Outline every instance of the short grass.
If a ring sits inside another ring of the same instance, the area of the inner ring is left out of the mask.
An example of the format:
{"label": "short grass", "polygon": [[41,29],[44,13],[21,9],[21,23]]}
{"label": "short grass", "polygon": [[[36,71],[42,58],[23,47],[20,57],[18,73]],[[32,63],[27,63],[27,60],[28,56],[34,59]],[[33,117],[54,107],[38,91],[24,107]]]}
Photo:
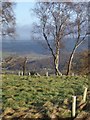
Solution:
{"label": "short grass", "polygon": [[71,100],[72,96],[75,95],[82,95],[84,90],[84,87],[88,86],[88,77],[84,76],[85,77],[79,76],[69,77],[65,76],[59,77],[52,76],[48,77],[48,78],[44,76],[40,77],[32,77],[26,76],[8,75],[3,75],[2,78],[2,92],[3,106],[3,110],[4,110],[8,107],[15,109],[19,108],[20,107],[29,107],[34,105],[35,106],[41,106],[46,103],[45,102],[49,101],[53,103],[53,104],[62,105],[62,102],[67,98]]}

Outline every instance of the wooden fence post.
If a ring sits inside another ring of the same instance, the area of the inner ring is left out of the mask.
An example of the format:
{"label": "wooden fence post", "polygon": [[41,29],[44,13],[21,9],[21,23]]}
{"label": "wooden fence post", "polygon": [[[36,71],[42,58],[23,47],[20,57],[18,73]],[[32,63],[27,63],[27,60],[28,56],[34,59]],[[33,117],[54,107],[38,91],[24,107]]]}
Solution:
{"label": "wooden fence post", "polygon": [[31,74],[29,71],[28,75],[30,76]]}
{"label": "wooden fence post", "polygon": [[19,77],[20,75],[20,70],[18,73]]}
{"label": "wooden fence post", "polygon": [[21,73],[23,77],[23,70]]}
{"label": "wooden fence post", "polygon": [[74,72],[73,74],[72,72],[72,76],[75,76]]}
{"label": "wooden fence post", "polygon": [[46,73],[46,77],[48,77],[48,70]]}
{"label": "wooden fence post", "polygon": [[83,102],[86,102],[87,92],[87,88],[86,86],[83,94]]}
{"label": "wooden fence post", "polygon": [[75,117],[76,113],[76,96],[72,96],[72,117]]}

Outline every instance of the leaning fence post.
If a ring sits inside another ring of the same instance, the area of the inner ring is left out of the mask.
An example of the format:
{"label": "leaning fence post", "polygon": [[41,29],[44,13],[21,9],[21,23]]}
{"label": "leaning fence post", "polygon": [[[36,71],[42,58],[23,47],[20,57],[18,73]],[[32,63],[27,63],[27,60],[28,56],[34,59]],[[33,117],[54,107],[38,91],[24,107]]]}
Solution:
{"label": "leaning fence post", "polygon": [[72,117],[75,117],[76,113],[76,96],[72,96]]}
{"label": "leaning fence post", "polygon": [[87,87],[86,86],[83,94],[83,102],[86,102],[87,91]]}

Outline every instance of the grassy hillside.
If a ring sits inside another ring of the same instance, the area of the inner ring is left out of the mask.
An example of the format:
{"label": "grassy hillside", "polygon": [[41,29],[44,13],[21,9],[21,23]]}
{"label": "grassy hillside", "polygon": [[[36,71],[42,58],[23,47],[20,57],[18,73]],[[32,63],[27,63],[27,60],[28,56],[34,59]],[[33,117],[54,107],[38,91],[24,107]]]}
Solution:
{"label": "grassy hillside", "polygon": [[[8,75],[3,75],[2,78],[3,83],[2,86],[2,93],[3,107],[4,115],[7,115],[7,112],[14,111],[14,112],[9,115],[9,119],[11,116],[15,117],[15,113],[17,117],[20,113],[18,113],[23,111],[22,115],[23,113],[24,115],[25,110],[28,111],[28,112],[25,113],[29,114],[27,113],[29,112],[31,115],[26,115],[28,116],[26,117],[34,116],[38,113],[40,118],[40,115],[44,115],[44,114],[50,117],[53,113],[55,109],[57,111],[54,113],[58,115],[56,116],[65,117],[70,117],[71,115],[71,100],[73,95],[79,96],[78,97],[78,101],[79,103],[83,95],[84,87],[88,87],[88,78],[87,76],[81,77],[83,76],[64,76],[60,77],[52,76],[48,77],[48,78],[44,76],[38,77],[32,76],[34,77],[26,76]],[[30,111],[31,109],[31,113]],[[16,114],[15,112],[16,110]]]}

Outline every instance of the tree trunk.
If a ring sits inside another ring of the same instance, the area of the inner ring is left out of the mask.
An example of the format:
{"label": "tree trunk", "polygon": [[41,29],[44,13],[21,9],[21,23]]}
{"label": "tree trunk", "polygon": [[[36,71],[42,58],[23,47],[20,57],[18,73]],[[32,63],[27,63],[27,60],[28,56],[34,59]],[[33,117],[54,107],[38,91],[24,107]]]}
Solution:
{"label": "tree trunk", "polygon": [[77,48],[84,42],[86,35],[85,35],[82,40],[83,41],[77,42],[79,41],[79,37],[75,45],[75,47],[74,47],[70,57],[69,60],[67,71],[67,75],[70,75],[72,64],[72,63],[74,56],[75,53]]}
{"label": "tree trunk", "polygon": [[59,70],[59,53],[60,55],[59,49],[57,49],[55,58],[54,59],[55,72],[56,75],[59,76],[57,75],[62,75],[60,71]]}
{"label": "tree trunk", "polygon": [[27,58],[25,56],[25,59],[23,63],[23,75],[25,75],[26,71],[26,66]]}
{"label": "tree trunk", "polygon": [[67,71],[67,75],[70,75],[71,73],[72,62],[74,57],[74,56],[77,46],[75,46],[73,50],[69,59],[69,61]]}
{"label": "tree trunk", "polygon": [[59,70],[59,63],[57,59],[57,57],[54,61],[55,71],[55,73],[58,77],[58,75],[62,75],[60,71]]}
{"label": "tree trunk", "polygon": [[56,53],[54,53],[53,49],[50,44],[48,40],[47,35],[46,36],[45,32],[44,28],[45,30],[45,24],[43,30],[43,35],[45,39],[50,50],[52,54],[54,61],[55,74],[58,75],[62,75],[62,74],[59,70],[59,62],[60,50],[59,52],[60,48],[59,49],[60,44],[59,46],[60,43],[58,39],[58,38],[57,36],[56,45]]}

